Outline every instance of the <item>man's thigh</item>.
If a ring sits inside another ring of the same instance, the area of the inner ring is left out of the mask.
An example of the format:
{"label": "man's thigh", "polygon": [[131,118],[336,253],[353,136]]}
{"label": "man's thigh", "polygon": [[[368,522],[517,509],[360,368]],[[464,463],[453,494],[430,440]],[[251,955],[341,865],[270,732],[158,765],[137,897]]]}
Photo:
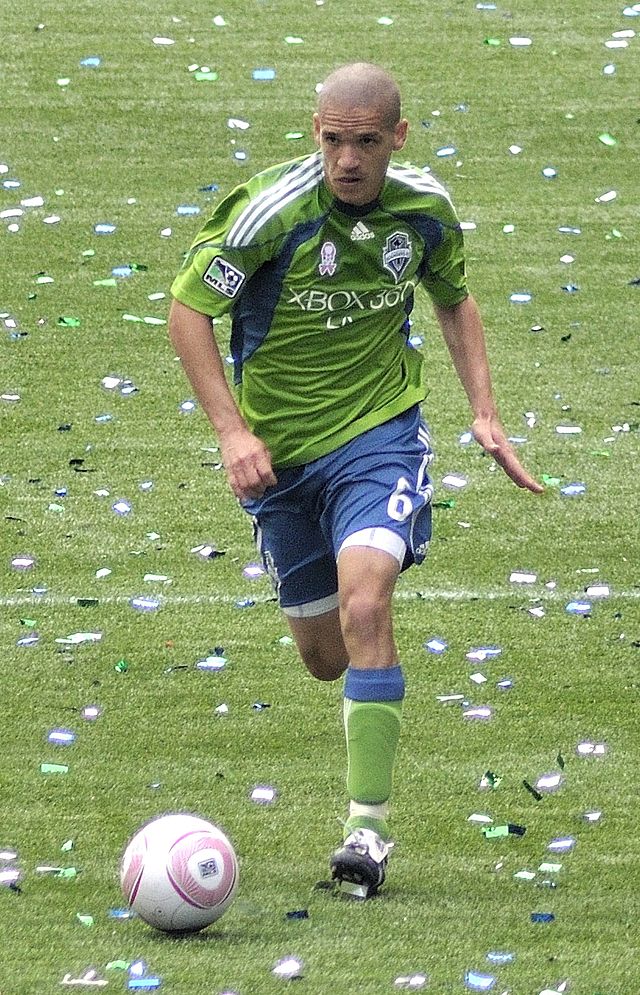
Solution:
{"label": "man's thigh", "polygon": [[280,473],[278,485],[268,489],[261,498],[244,504],[245,508],[253,517],[256,542],[265,567],[277,592],[281,608],[287,616],[294,618],[313,618],[335,609],[338,603],[337,592],[338,586],[335,556],[322,530],[317,509],[318,496],[313,489],[317,487],[306,467]]}
{"label": "man's thigh", "polygon": [[333,467],[327,475],[325,508],[321,519],[327,542],[332,544],[336,559],[342,549],[351,546],[367,546],[387,552],[397,560],[401,569],[423,561],[431,536],[431,503],[433,492],[428,470],[433,458],[428,432],[417,411],[413,409],[357,438],[336,453]]}

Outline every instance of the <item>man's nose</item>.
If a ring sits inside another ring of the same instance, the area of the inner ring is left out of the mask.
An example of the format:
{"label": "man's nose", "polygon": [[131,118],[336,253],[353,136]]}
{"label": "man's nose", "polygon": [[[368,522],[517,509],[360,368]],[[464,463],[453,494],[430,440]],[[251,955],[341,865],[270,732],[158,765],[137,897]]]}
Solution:
{"label": "man's nose", "polygon": [[354,146],[345,144],[340,151],[339,164],[342,168],[349,170],[353,170],[357,168],[359,164],[359,159],[357,151]]}

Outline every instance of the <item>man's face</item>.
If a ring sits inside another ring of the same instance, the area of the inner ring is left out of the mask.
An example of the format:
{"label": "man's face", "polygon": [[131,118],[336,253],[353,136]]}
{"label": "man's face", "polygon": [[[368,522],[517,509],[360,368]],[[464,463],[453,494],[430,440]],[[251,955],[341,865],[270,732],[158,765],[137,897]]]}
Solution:
{"label": "man's face", "polygon": [[393,152],[402,148],[405,143],[408,123],[403,118],[395,126],[389,125],[382,108],[375,105],[368,107],[353,107],[328,101],[314,117],[314,139],[323,152],[325,182],[334,196],[351,205],[360,206],[374,201],[381,192],[390,158]]}

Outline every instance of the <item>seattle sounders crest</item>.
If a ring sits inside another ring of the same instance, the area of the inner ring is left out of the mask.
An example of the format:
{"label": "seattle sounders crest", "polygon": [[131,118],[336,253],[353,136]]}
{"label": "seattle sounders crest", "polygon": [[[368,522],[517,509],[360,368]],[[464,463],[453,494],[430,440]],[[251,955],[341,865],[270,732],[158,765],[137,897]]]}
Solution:
{"label": "seattle sounders crest", "polygon": [[412,257],[412,246],[408,234],[404,232],[395,232],[387,237],[382,257],[384,266],[393,276],[397,284],[405,271]]}

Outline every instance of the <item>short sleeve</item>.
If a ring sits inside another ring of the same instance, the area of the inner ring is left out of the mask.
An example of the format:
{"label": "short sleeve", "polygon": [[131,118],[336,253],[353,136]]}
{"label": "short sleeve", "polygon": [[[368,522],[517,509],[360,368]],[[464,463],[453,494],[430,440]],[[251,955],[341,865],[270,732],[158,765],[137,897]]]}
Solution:
{"label": "short sleeve", "polygon": [[194,310],[215,318],[231,311],[250,278],[271,254],[268,245],[236,247],[229,241],[229,232],[236,218],[249,202],[249,196],[245,187],[238,187],[217,207],[214,213],[195,239],[180,270],[172,283],[171,292],[175,298]]}
{"label": "short sleeve", "polygon": [[426,259],[422,283],[436,306],[452,307],[464,300],[469,294],[467,283],[463,234],[454,208],[448,198],[441,196],[438,213],[438,219],[441,235],[438,245],[430,251]]}

